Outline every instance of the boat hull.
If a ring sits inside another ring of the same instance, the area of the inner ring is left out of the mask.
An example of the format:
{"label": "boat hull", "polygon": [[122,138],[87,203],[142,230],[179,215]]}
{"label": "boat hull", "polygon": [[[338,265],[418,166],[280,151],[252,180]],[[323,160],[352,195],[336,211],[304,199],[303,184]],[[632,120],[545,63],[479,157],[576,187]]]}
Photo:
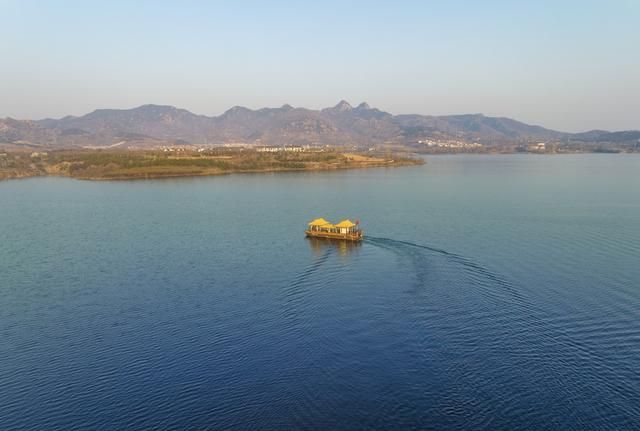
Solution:
{"label": "boat hull", "polygon": [[356,233],[336,233],[330,232],[314,231],[306,230],[305,233],[307,237],[320,238],[335,239],[353,241],[361,241],[363,238],[363,233],[364,232],[360,231]]}

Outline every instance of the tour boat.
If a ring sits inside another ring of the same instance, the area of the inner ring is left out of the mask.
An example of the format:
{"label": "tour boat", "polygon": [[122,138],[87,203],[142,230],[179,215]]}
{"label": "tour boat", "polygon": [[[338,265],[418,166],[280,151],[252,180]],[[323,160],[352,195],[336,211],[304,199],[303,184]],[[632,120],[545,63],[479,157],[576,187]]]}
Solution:
{"label": "tour boat", "polygon": [[336,239],[354,241],[359,241],[363,239],[363,231],[358,228],[359,221],[353,222],[348,219],[334,225],[328,221],[322,218],[318,218],[309,223],[308,227],[305,231],[306,236],[310,237]]}

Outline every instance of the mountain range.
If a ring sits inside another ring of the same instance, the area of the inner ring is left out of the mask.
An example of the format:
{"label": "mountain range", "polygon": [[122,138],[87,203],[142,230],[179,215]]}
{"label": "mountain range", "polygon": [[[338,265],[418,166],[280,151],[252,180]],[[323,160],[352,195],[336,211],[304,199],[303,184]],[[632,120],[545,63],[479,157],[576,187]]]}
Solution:
{"label": "mountain range", "polygon": [[26,146],[59,148],[120,146],[129,147],[150,147],[164,145],[214,145],[229,144],[262,145],[342,145],[369,146],[383,144],[414,146],[423,140],[475,142],[490,146],[504,146],[546,141],[608,143],[639,142],[640,131],[611,132],[598,130],[581,133],[567,133],[527,124],[509,118],[485,116],[478,114],[435,116],[415,115],[394,115],[369,106],[364,102],[354,107],[344,100],[332,107],[315,110],[284,105],[278,108],[265,108],[254,110],[239,106],[233,107],[219,116],[198,115],[184,109],[162,105],[145,105],[131,109],[99,109],[82,116],[69,116],[58,119],[28,120],[0,119],[0,143]]}

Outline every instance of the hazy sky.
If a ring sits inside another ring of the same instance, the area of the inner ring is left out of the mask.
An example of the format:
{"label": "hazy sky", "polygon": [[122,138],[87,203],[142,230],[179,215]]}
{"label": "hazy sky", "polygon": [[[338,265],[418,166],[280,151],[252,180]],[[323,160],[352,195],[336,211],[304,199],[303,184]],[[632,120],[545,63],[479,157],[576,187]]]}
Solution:
{"label": "hazy sky", "polygon": [[505,116],[569,132],[590,129],[640,129],[640,0],[578,1],[271,1],[52,1],[0,0],[0,115],[23,119],[80,115],[103,107],[128,108],[147,103],[169,104],[207,115],[217,115],[235,104],[255,108],[285,104],[315,108],[333,105],[343,98],[354,104],[364,101],[388,112],[434,114],[471,113]]}

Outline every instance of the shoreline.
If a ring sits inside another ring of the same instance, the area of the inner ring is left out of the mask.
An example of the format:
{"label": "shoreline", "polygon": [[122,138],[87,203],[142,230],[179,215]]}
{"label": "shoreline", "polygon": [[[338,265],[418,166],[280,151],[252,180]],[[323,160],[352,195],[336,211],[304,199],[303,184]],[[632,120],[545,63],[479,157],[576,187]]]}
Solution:
{"label": "shoreline", "polygon": [[[172,174],[162,175],[162,174],[146,176],[118,177],[102,177],[98,178],[86,177],[75,177],[63,175],[42,175],[42,177],[49,177],[68,178],[86,181],[127,181],[144,180],[186,178],[192,178],[221,176],[237,174],[256,174],[279,173],[308,172],[321,172],[378,168],[391,168],[413,166],[419,166],[426,163],[413,163],[409,164],[387,164],[359,166],[348,166],[315,168],[290,168],[257,170],[239,170],[219,172],[184,174]],[[15,179],[32,178],[36,176],[30,177],[15,178]]]}

